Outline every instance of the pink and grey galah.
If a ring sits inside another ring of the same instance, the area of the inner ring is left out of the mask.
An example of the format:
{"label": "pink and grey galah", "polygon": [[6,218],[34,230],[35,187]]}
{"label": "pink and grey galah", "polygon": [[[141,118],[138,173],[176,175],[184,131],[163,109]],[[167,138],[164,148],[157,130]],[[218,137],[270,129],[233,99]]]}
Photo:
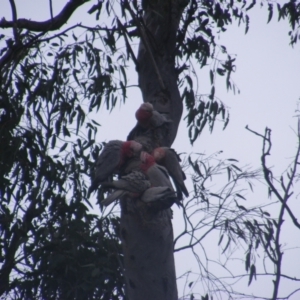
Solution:
{"label": "pink and grey galah", "polygon": [[143,128],[145,129],[154,128],[161,126],[165,123],[171,122],[162,114],[161,114],[155,110],[154,109],[152,104],[148,102],[142,104],[136,112],[135,115],[139,125]]}
{"label": "pink and grey galah", "polygon": [[130,140],[146,134],[146,136],[150,134],[151,139],[153,134],[152,130],[164,127],[162,126],[171,122],[171,121],[167,119],[168,118],[164,115],[155,110],[154,109],[152,104],[148,102],[142,104],[136,112],[135,114],[137,121],[137,122],[136,126],[132,129],[127,138],[127,140]]}
{"label": "pink and grey galah", "polygon": [[178,199],[183,200],[182,193],[188,198],[189,194],[186,187],[183,181],[187,178],[186,177],[180,166],[180,158],[176,152],[174,151],[176,150],[166,147],[160,147],[153,150],[152,155],[157,163],[165,167],[167,170],[173,181],[176,188]]}
{"label": "pink and grey galah", "polygon": [[177,199],[177,196],[175,192],[168,187],[166,186],[161,186],[159,187],[151,187],[146,190],[143,194],[141,198],[142,201],[146,203],[149,203],[157,201],[163,201],[163,200],[172,198]]}
{"label": "pink and grey galah", "polygon": [[176,193],[167,186],[151,187],[151,183],[144,174],[138,171],[134,171],[126,176],[121,177],[121,179],[111,182],[103,182],[102,184],[103,188],[111,188],[115,189],[108,197],[101,201],[101,205],[107,206],[116,200],[118,200],[125,196],[135,199],[136,198],[140,198],[140,200],[146,203],[149,203],[157,201],[161,201],[171,199],[177,199]]}
{"label": "pink and grey galah", "polygon": [[118,140],[112,140],[105,145],[96,162],[91,186],[89,189],[89,194],[97,189],[102,182],[107,181],[107,178],[114,174],[118,173],[119,170],[126,161],[127,160],[135,156],[139,156],[143,146],[139,143],[133,140],[125,142]]}
{"label": "pink and grey galah", "polygon": [[114,201],[119,199],[125,196],[129,196],[131,198],[137,198],[141,196],[151,185],[150,181],[147,178],[142,172],[137,171],[133,171],[127,175],[121,177],[121,179],[115,181],[102,183],[102,188],[112,188],[116,190],[111,193],[108,197],[101,201],[101,205],[107,206]]}
{"label": "pink and grey galah", "polygon": [[170,188],[171,191],[174,191],[171,181],[170,182],[168,171],[164,167],[157,164],[156,165],[155,159],[153,156],[144,151],[142,151],[140,155],[141,164],[140,167],[141,171],[145,173],[148,177],[152,187],[166,187]]}

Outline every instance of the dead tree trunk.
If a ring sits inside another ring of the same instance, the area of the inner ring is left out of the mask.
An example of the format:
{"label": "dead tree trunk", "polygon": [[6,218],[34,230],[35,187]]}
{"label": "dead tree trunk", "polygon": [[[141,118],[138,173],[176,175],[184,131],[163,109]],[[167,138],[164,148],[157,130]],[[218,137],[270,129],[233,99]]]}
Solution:
{"label": "dead tree trunk", "polygon": [[[170,208],[155,207],[143,204],[137,207],[136,202],[127,199],[121,201],[121,235],[124,253],[124,263],[127,295],[129,300],[178,300],[173,248],[173,230],[171,221],[172,213]],[[176,136],[183,108],[182,102],[177,84],[177,74],[175,70],[175,56],[176,36],[181,15],[187,1],[176,0],[155,1],[147,1],[144,16],[142,21],[136,20],[139,24],[141,38],[138,56],[138,65],[139,85],[141,89],[144,102],[151,102],[156,110],[167,115],[172,122],[168,125],[167,133],[160,139],[159,144],[170,147]],[[152,147],[154,147],[154,141],[152,141]]]}

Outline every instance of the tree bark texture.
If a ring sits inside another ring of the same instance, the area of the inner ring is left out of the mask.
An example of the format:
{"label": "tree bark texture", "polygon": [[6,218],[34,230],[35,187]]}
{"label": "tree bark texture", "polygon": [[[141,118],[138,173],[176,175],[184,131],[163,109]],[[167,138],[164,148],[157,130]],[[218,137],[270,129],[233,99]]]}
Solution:
{"label": "tree bark texture", "polygon": [[[121,236],[124,253],[124,263],[127,294],[129,300],[173,300],[178,299],[174,259],[173,230],[171,221],[172,215],[171,209],[151,209],[151,206],[140,202],[135,202],[130,199],[122,199],[121,204]],[[181,0],[147,1],[143,20],[139,26],[141,37],[138,55],[138,65],[139,85],[141,89],[144,102],[150,102],[158,112],[166,114],[171,121],[168,126],[168,133],[159,144],[170,147],[176,136],[183,109],[182,102],[177,84],[177,75],[175,69],[175,57],[176,35],[183,9],[187,3]]]}
{"label": "tree bark texture", "polygon": [[139,83],[142,93],[144,102],[151,102],[157,111],[167,114],[172,121],[170,128],[168,140],[163,142],[170,146],[175,139],[182,114],[183,106],[179,91],[177,84],[178,75],[175,69],[175,56],[176,36],[181,15],[184,8],[184,1],[180,0],[169,0],[161,1],[157,0],[148,2],[143,21],[140,27],[141,33],[141,39],[138,56],[138,65]]}
{"label": "tree bark texture", "polygon": [[159,299],[178,300],[177,294],[176,277],[173,250],[173,230],[171,222],[171,209],[167,209],[159,212],[151,212],[143,203],[140,207],[136,207],[136,203],[129,199],[125,199],[126,203],[126,209],[122,204],[121,223],[121,233],[124,255],[124,261],[126,285],[126,293],[129,300],[148,300]]}

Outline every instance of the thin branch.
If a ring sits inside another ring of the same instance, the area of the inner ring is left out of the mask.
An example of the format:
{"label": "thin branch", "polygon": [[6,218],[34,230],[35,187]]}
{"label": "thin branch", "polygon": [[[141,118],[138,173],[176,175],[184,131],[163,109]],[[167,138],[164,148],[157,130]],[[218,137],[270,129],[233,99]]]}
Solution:
{"label": "thin branch", "polygon": [[[286,189],[283,182],[283,176],[281,176],[281,184],[284,190],[285,194],[283,201],[284,205],[281,206],[280,212],[278,220],[278,224],[276,232],[275,245],[276,253],[277,257],[277,261],[275,265],[276,267],[276,276],[274,282],[273,297],[272,299],[276,300],[278,296],[280,280],[281,278],[281,272],[282,258],[283,254],[281,250],[280,237],[281,228],[284,221],[283,219],[285,208],[289,206],[286,205],[290,196],[289,191],[291,187],[296,174],[298,161],[300,152],[300,139],[298,142],[298,146],[296,155],[294,160],[294,164],[290,176],[288,176],[289,180]],[[299,133],[298,135],[298,140],[299,138]]]}
{"label": "thin branch", "polygon": [[[249,276],[248,272],[247,274],[239,274],[237,275],[231,274],[231,276],[222,276],[218,278],[220,279],[233,279],[238,278],[249,277]],[[299,282],[300,282],[300,278],[293,277],[283,274],[279,275],[283,278],[294,281]],[[269,276],[274,276],[274,273],[264,272],[266,273],[256,273],[256,276],[266,277]]]}
{"label": "thin branch", "polygon": [[[66,23],[76,9],[82,5],[91,0],[70,0],[58,15],[46,21],[41,22],[33,21],[26,19],[19,19],[15,21],[7,21],[3,18],[0,22],[0,28],[13,28],[16,23],[17,28],[22,29],[26,29],[31,31],[40,32],[51,31],[56,30]],[[14,0],[9,0],[12,1]]]}
{"label": "thin branch", "polygon": [[[185,246],[179,247],[181,248],[174,249],[174,252],[177,252],[185,249],[192,248],[193,250],[193,247],[202,241],[210,232],[214,230],[217,226],[213,226],[203,234],[200,238],[196,239],[197,240],[193,243],[190,242],[190,244]],[[195,238],[195,236],[192,236],[192,238]]]}
{"label": "thin branch", "polygon": [[275,275],[275,280],[273,281],[274,285],[272,300],[276,300],[278,295],[281,276],[282,258],[283,253],[281,251],[280,238],[280,234],[283,222],[284,211],[285,211],[284,205],[282,205],[280,211],[278,220],[278,224],[276,232],[275,243],[275,248],[277,259],[275,264],[276,268]]}
{"label": "thin branch", "polygon": [[123,36],[125,41],[126,47],[130,54],[134,62],[136,67],[138,67],[138,62],[136,57],[128,40],[128,36],[127,38],[128,33],[125,27],[121,22],[118,17],[117,20],[118,24],[121,29],[122,33],[123,31]]}
{"label": "thin branch", "polygon": [[265,136],[262,135],[252,130],[247,126],[249,125],[246,125],[245,128],[249,131],[256,135],[261,137],[261,138],[265,139]]}
{"label": "thin branch", "polygon": [[66,33],[67,32],[77,27],[81,27],[81,25],[79,24],[75,24],[77,25],[74,25],[68,28],[63,31],[59,32],[59,33],[44,39],[38,40],[39,43],[43,42],[47,42]]}
{"label": "thin branch", "polygon": [[[102,27],[98,25],[97,25],[93,27],[88,26],[84,25],[83,26],[80,22],[78,25],[78,27],[86,29],[92,31],[99,31],[114,32],[118,32],[120,31],[119,28],[113,27],[115,28]],[[135,28],[135,26],[127,25],[129,26],[124,26],[124,24],[122,24],[123,27],[127,29],[130,28]]]}
{"label": "thin branch", "polygon": [[[280,194],[276,188],[273,184],[270,178],[271,171],[269,169],[266,164],[266,156],[270,154],[270,150],[272,145],[271,142],[270,137],[271,133],[270,129],[266,128],[265,134],[264,136],[250,129],[246,125],[246,129],[255,134],[263,138],[263,153],[261,159],[263,169],[264,177],[269,187],[281,203],[284,206],[292,220],[295,226],[299,229],[300,229],[300,224],[288,205],[286,204],[285,200]],[[294,159],[298,159],[300,154],[300,141],[299,144],[297,151],[296,158]],[[297,163],[296,161],[295,166]]]}
{"label": "thin branch", "polygon": [[17,29],[17,13],[15,4],[14,0],[9,0],[10,2],[11,7],[12,11],[13,27],[13,31],[16,43],[17,44],[21,43],[20,42],[20,41]]}
{"label": "thin branch", "polygon": [[290,175],[290,180],[287,186],[286,191],[287,197],[289,192],[289,191],[293,183],[293,179],[294,179],[296,175],[298,162],[300,154],[300,131],[299,133],[300,127],[300,120],[298,120],[298,146],[292,170],[292,173]]}
{"label": "thin branch", "polygon": [[53,19],[53,9],[52,0],[49,0],[50,13],[51,19],[52,21]]}

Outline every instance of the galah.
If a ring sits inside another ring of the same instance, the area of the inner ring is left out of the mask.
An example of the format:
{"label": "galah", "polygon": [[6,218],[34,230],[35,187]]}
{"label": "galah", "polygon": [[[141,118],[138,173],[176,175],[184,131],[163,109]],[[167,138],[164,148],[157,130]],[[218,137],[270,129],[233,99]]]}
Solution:
{"label": "galah", "polygon": [[168,187],[166,186],[162,186],[158,187],[151,187],[146,190],[141,197],[141,200],[146,203],[154,202],[155,201],[168,199],[172,198],[177,199],[176,193]]}
{"label": "galah", "polygon": [[151,187],[146,190],[141,197],[141,201],[147,204],[151,203],[155,203],[155,206],[149,206],[149,210],[154,209],[154,211],[158,211],[167,210],[167,215],[171,220],[172,218],[172,210],[168,208],[170,208],[174,202],[178,204],[177,205],[181,206],[181,203],[178,201],[177,196],[173,189],[171,190],[169,187],[165,186],[162,186],[158,187]]}
{"label": "galah", "polygon": [[136,112],[135,114],[136,120],[137,118],[138,123],[142,128],[147,129],[150,127],[151,123],[151,117],[152,119],[154,109],[152,104],[148,102],[144,103],[143,103]]}
{"label": "galah", "polygon": [[150,181],[152,187],[169,187],[171,191],[174,191],[173,187],[170,181],[168,171],[164,167],[157,164],[156,165],[155,159],[153,156],[144,151],[142,151],[140,155],[141,164],[140,167],[141,171],[143,171],[148,177]]}
{"label": "galah", "polygon": [[98,187],[102,182],[106,181],[108,177],[118,172],[122,166],[128,159],[139,155],[142,149],[142,145],[139,143],[133,140],[125,142],[118,140],[112,140],[107,143],[98,158],[96,162],[94,173],[91,186],[89,189],[89,194],[98,188]]}
{"label": "galah", "polygon": [[121,177],[121,179],[115,181],[102,183],[102,188],[112,188],[116,190],[111,193],[108,197],[101,201],[101,205],[107,206],[114,201],[119,199],[125,196],[130,196],[131,198],[135,198],[140,197],[143,193],[145,191],[151,186],[150,182],[144,174],[138,171],[134,171],[126,175]]}
{"label": "galah", "polygon": [[146,135],[150,138],[155,138],[156,133],[157,129],[163,130],[164,128],[163,124],[164,125],[171,122],[171,121],[166,118],[166,116],[153,109],[153,105],[151,103],[147,102],[142,104],[136,112],[135,114],[137,121],[137,122],[136,126],[132,129],[127,138],[127,140],[135,139],[136,138],[142,135]]}
{"label": "galah", "polygon": [[[178,204],[177,205],[181,206],[182,205],[178,200],[177,196],[173,188],[171,181],[170,182],[168,171],[164,167],[157,164],[156,164],[155,160],[153,156],[144,151],[142,151],[140,155],[141,163],[142,161],[140,168],[148,177],[151,184],[151,187],[167,187],[174,194],[167,198],[161,200],[170,200],[172,201],[167,201],[165,209],[170,207],[174,202]],[[162,203],[165,201],[161,201],[163,208],[165,205]],[[150,197],[150,194],[147,196]]]}
{"label": "galah", "polygon": [[154,128],[161,126],[165,123],[171,122],[164,116],[164,115],[160,113],[153,109],[153,105],[151,103],[147,102],[142,104],[136,112],[135,115],[139,125],[143,128],[145,129]]}
{"label": "galah", "polygon": [[160,147],[153,150],[152,155],[157,163],[165,167],[167,170],[173,181],[176,188],[178,199],[183,200],[182,193],[188,198],[189,194],[186,187],[183,181],[187,178],[186,177],[180,166],[180,159],[178,155],[175,151],[176,150],[166,147]]}

